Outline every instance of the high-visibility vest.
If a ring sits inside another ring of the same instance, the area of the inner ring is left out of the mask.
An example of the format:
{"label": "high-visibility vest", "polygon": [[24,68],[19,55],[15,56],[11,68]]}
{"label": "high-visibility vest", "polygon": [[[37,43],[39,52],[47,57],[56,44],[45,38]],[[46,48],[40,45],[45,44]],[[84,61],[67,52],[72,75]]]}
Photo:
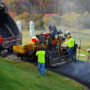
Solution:
{"label": "high-visibility vest", "polygon": [[36,56],[38,56],[38,62],[41,63],[45,63],[45,51],[37,51]]}
{"label": "high-visibility vest", "polygon": [[74,47],[74,39],[72,38],[69,39],[71,40],[64,42],[67,43],[68,43],[68,47]]}

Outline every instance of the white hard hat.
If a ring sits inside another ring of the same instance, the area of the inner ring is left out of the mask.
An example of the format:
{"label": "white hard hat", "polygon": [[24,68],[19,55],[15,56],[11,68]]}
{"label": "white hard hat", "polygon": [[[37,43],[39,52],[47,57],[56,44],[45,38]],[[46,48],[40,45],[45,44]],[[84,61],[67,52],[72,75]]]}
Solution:
{"label": "white hard hat", "polygon": [[87,49],[87,51],[90,51],[90,49]]}
{"label": "white hard hat", "polygon": [[68,31],[66,31],[66,33],[71,33]]}

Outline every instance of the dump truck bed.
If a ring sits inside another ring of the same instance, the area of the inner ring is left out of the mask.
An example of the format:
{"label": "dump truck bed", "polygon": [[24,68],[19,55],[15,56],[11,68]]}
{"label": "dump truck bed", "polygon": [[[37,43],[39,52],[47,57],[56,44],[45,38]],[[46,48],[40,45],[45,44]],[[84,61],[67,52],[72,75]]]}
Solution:
{"label": "dump truck bed", "polygon": [[10,49],[12,47],[16,45],[21,45],[22,43],[22,36],[16,24],[9,14],[8,13],[7,11],[6,13],[6,9],[7,9],[4,4],[5,3],[1,3],[0,1],[0,34],[3,39],[1,44],[0,45],[1,45],[0,50],[6,49]]}

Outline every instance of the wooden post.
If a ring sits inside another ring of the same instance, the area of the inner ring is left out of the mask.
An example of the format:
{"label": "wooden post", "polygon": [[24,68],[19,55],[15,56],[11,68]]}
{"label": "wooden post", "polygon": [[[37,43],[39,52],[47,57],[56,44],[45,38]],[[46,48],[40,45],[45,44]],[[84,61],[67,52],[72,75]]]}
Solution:
{"label": "wooden post", "polygon": [[[79,48],[78,60],[79,60],[80,50]],[[80,43],[79,47],[81,47],[81,41],[80,39]]]}

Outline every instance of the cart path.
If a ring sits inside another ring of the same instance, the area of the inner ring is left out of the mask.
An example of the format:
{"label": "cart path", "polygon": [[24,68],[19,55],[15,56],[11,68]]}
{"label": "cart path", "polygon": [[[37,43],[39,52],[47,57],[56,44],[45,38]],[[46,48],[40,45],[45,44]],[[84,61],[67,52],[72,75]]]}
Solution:
{"label": "cart path", "polygon": [[88,87],[89,89],[90,87],[90,62],[86,62],[77,60],[75,61],[69,62],[67,63],[54,68],[48,68],[49,70],[57,73],[68,77],[75,80],[80,83]]}

